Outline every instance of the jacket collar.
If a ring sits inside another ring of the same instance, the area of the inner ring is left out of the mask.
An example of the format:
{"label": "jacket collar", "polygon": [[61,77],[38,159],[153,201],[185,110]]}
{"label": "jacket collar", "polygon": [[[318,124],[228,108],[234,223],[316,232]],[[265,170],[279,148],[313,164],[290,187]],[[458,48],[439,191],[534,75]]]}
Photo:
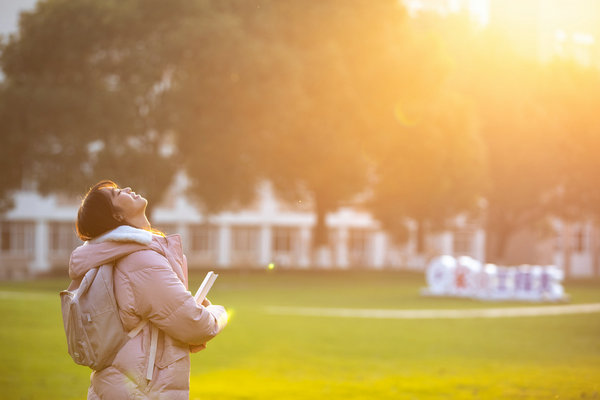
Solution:
{"label": "jacket collar", "polygon": [[71,255],[69,265],[69,276],[73,279],[81,277],[90,269],[116,260],[134,252],[146,249],[153,249],[160,252],[161,254],[165,252],[161,243],[164,239],[160,236],[151,234],[151,232],[129,226],[124,225],[116,228],[92,240],[86,242],[74,250]]}
{"label": "jacket collar", "polygon": [[153,235],[150,231],[137,228],[127,225],[122,225],[98,237],[91,240],[86,243],[94,244],[108,241],[121,242],[133,242],[145,245],[152,243]]}

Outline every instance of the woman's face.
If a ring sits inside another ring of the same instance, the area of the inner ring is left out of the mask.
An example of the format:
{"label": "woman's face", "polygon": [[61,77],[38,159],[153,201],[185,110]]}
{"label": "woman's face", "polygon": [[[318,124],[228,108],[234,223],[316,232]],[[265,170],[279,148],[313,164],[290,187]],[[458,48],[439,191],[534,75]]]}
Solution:
{"label": "woman's face", "polygon": [[107,187],[101,190],[106,190],[116,211],[118,216],[122,217],[126,221],[130,221],[136,217],[144,215],[147,204],[147,200],[141,196],[132,191],[130,187],[120,188]]}

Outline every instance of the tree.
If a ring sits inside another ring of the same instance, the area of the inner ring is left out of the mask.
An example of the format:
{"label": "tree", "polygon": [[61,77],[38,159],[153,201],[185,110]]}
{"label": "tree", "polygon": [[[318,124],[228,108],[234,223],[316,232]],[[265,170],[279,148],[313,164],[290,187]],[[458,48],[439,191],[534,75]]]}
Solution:
{"label": "tree", "polygon": [[[417,138],[424,142],[413,140],[407,148],[423,156],[414,158],[412,166],[423,174],[406,185],[406,192],[394,191],[390,179],[382,179],[379,190],[383,197],[396,200],[399,208],[414,200],[408,208],[414,210],[420,205],[420,213],[411,212],[420,220],[424,214],[435,221],[441,221],[461,210],[468,210],[478,195],[485,199],[486,256],[489,262],[502,262],[506,255],[506,246],[511,235],[521,229],[530,227],[549,215],[552,207],[551,200],[558,183],[557,155],[560,148],[560,142],[556,134],[557,120],[542,93],[549,83],[543,81],[544,68],[538,61],[521,58],[509,42],[492,29],[482,31],[475,28],[465,16],[441,18],[435,15],[423,15],[416,22],[422,32],[437,38],[450,61],[445,80],[439,89],[440,96],[423,114],[427,122],[410,128],[421,133]],[[452,116],[465,115],[461,124],[457,118],[445,131],[450,132],[463,132],[456,139],[465,146],[458,152],[449,152],[452,156],[465,152],[468,162],[447,167],[437,164],[421,166],[435,159],[444,160],[443,141],[439,139],[425,142],[432,125],[441,128],[449,123],[434,115],[445,109],[451,110],[457,106],[446,99],[454,93],[460,93],[470,107],[458,107],[457,112],[448,111]],[[402,227],[406,217],[406,211],[397,214],[397,219],[383,217],[387,222]],[[395,161],[398,165],[391,175],[403,176],[402,161],[399,156]],[[379,201],[378,210],[391,216],[394,208],[391,201],[387,209]],[[456,193],[460,195],[452,207],[445,208],[443,199],[451,199]],[[456,166],[462,172],[458,175],[444,174]],[[398,139],[397,148],[401,149],[402,140]],[[429,203],[434,204],[429,210],[424,205]],[[436,212],[446,209],[447,213]]]}
{"label": "tree", "polygon": [[176,170],[176,154],[165,147],[171,140],[172,130],[161,112],[168,87],[172,57],[185,49],[181,44],[181,24],[199,15],[197,2],[182,1],[166,2],[151,0],[103,1],[84,0],[75,2],[65,0],[49,0],[38,3],[34,11],[21,14],[19,31],[2,46],[1,64],[5,77],[2,88],[2,146],[19,159],[11,182],[2,182],[3,188],[15,188],[23,174],[35,180],[41,192],[60,191],[78,193],[98,179],[109,177],[125,185],[132,185],[150,199],[150,204],[158,202]]}
{"label": "tree", "polygon": [[275,45],[257,36],[248,25],[248,19],[257,11],[254,3],[239,1],[215,1],[206,3],[207,7],[201,20],[185,28],[185,49],[174,61],[177,66],[172,75],[168,106],[163,111],[173,127],[175,141],[181,160],[190,181],[189,193],[209,212],[215,212],[233,205],[247,204],[254,197],[257,182],[266,176],[260,159],[268,154],[264,149],[264,120],[274,109],[281,106],[274,101],[273,85],[276,72],[282,65],[280,56],[286,49],[276,49]]}
{"label": "tree", "polygon": [[485,161],[483,144],[476,128],[473,112],[465,99],[456,94],[441,92],[438,97],[424,104],[419,116],[409,121],[405,116],[400,116],[396,134],[388,136],[381,150],[377,170],[377,179],[371,204],[375,214],[396,238],[406,239],[406,225],[409,220],[416,223],[417,253],[422,254],[426,253],[425,240],[426,234],[449,226],[450,219],[462,212],[476,212],[484,189]]}
{"label": "tree", "polygon": [[[467,43],[474,34],[467,19],[461,16],[443,18],[436,14],[424,13],[411,22],[411,30],[421,38],[422,48],[427,49],[427,54],[422,56],[421,70],[418,74],[423,80],[412,101],[395,104],[393,117],[388,129],[382,131],[376,143],[375,159],[376,179],[370,206],[374,213],[396,241],[402,242],[408,240],[409,224],[415,224],[417,251],[420,255],[426,252],[425,240],[426,234],[450,227],[451,219],[460,213],[477,211],[480,207],[486,175],[485,152],[478,128],[476,115],[470,98],[461,94],[461,88],[453,83],[457,66]],[[428,65],[438,65],[435,69],[427,68]]]}
{"label": "tree", "polygon": [[406,14],[396,1],[354,1],[313,2],[308,8],[305,1],[262,1],[256,12],[245,19],[247,26],[269,46],[265,58],[275,55],[277,68],[267,76],[270,109],[262,113],[261,145],[264,152],[260,164],[284,198],[311,203],[316,215],[312,245],[318,250],[328,246],[328,237],[325,221],[326,214],[352,201],[355,196],[366,191],[371,178],[373,143],[379,135],[389,131],[394,119],[394,110],[398,104],[409,106],[436,74],[422,72],[438,72],[440,60],[428,55],[422,43],[408,29]]}
{"label": "tree", "polygon": [[167,3],[158,0],[94,1],[46,0],[21,18],[19,34],[10,38],[2,49],[1,64],[6,77],[2,91],[2,125],[11,129],[3,140],[22,149],[20,166],[39,183],[41,191],[65,190],[75,192],[99,178],[108,176],[148,194],[151,204],[159,201],[177,168],[183,168],[192,182],[190,190],[211,212],[251,198],[257,181],[267,176],[288,199],[298,194],[312,201],[317,217],[313,244],[326,245],[325,214],[364,191],[371,178],[375,142],[396,131],[398,110],[410,110],[435,87],[445,66],[436,49],[430,55],[429,40],[413,33],[405,12],[395,0],[376,2],[364,0],[316,2],[308,6],[302,1],[179,0]]}
{"label": "tree", "polygon": [[469,63],[478,67],[467,66],[460,72],[471,81],[464,83],[465,92],[475,99],[487,155],[487,161],[490,181],[486,193],[486,261],[502,263],[506,256],[507,243],[512,234],[524,228],[528,228],[550,215],[550,196],[557,186],[556,156],[561,146],[557,140],[555,119],[541,95],[543,67],[538,61],[520,58],[506,41],[492,31],[480,36],[480,42],[472,47]]}
{"label": "tree", "polygon": [[20,122],[10,116],[10,103],[14,106],[14,102],[21,101],[20,107],[24,107],[24,99],[10,98],[5,94],[6,90],[4,84],[0,88],[0,118],[2,128],[0,128],[0,167],[3,172],[0,175],[0,214],[13,206],[12,201],[11,192],[20,188],[23,180],[23,171],[25,168],[27,160],[26,154],[28,150],[27,143],[14,126]]}
{"label": "tree", "polygon": [[[600,74],[597,69],[583,66],[564,60],[555,60],[545,70],[543,96],[556,122],[556,135],[561,150],[556,152],[554,162],[557,166],[557,188],[552,197],[552,213],[562,219],[568,225],[575,221],[590,220],[594,225],[596,230],[600,221],[600,189],[596,183],[600,167],[598,155],[600,148],[600,120],[596,110],[600,97]],[[570,274],[570,255],[572,243],[570,237],[561,244],[565,255],[565,273]],[[600,256],[597,244],[592,240],[593,263],[596,275],[600,275]]]}
{"label": "tree", "polygon": [[548,82],[544,80],[545,68],[536,58],[525,58],[516,51],[514,44],[492,26],[484,30],[476,29],[466,19],[466,15],[441,19],[431,18],[425,24],[440,36],[452,60],[453,67],[448,76],[447,87],[466,96],[474,104],[472,108],[484,147],[487,179],[482,195],[485,199],[484,216],[486,235],[486,257],[489,262],[505,262],[508,242],[513,234],[523,229],[534,227],[550,215],[553,206],[551,200],[558,184],[559,169],[556,162],[561,143],[557,135],[557,120],[543,94],[545,89],[552,90]]}

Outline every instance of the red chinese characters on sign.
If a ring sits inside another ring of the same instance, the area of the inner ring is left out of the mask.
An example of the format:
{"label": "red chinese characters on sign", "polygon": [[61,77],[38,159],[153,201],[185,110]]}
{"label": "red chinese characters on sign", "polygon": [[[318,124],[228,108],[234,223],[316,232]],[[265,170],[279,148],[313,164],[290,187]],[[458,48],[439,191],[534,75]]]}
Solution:
{"label": "red chinese characters on sign", "polygon": [[428,287],[423,290],[423,295],[442,296],[467,297],[488,300],[558,301],[565,300],[565,294],[561,282],[563,278],[563,272],[554,266],[539,266],[523,265],[516,267],[505,267],[492,264],[484,264],[470,257],[463,257],[441,256],[431,261],[426,272]]}

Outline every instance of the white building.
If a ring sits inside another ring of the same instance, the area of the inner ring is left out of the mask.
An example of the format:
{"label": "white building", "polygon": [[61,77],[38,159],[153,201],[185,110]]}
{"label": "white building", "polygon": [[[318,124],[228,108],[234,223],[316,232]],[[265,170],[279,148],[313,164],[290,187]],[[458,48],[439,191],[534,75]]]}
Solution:
{"label": "white building", "polygon": [[[279,268],[381,269],[386,268],[423,269],[430,258],[444,254],[456,256],[467,255],[485,262],[485,234],[482,228],[464,218],[456,218],[454,229],[427,237],[427,255],[417,255],[415,237],[401,245],[395,244],[368,212],[345,207],[327,215],[326,220],[330,237],[328,249],[315,260],[311,258],[310,244],[315,217],[306,205],[285,203],[277,200],[269,184],[263,184],[257,191],[257,199],[252,205],[236,211],[228,211],[208,216],[203,214],[186,197],[172,196],[154,211],[152,224],[166,233],[180,233],[190,268],[265,268],[272,262]],[[23,190],[15,194],[15,207],[0,218],[0,279],[31,277],[58,271],[66,271],[70,252],[81,243],[75,233],[75,220],[79,204],[78,200],[58,195],[43,197],[33,190]],[[538,240],[529,232],[520,232],[512,236],[507,250],[515,264],[527,263],[552,264],[564,269],[570,277],[587,277],[597,275],[600,261],[600,232],[590,223],[573,223],[567,226],[556,219],[554,229],[559,234],[553,239]]]}
{"label": "white building", "polygon": [[[153,215],[153,224],[166,233],[181,233],[190,268],[200,267],[223,268],[265,268],[272,262],[279,268],[372,268],[402,268],[423,269],[428,258],[441,254],[467,255],[484,260],[484,232],[458,220],[458,230],[428,237],[430,251],[426,257],[416,255],[414,240],[399,246],[393,244],[386,233],[381,230],[379,224],[369,213],[349,208],[341,208],[327,215],[326,222],[329,229],[330,244],[327,251],[311,262],[310,244],[315,215],[300,204],[292,206],[276,199],[268,183],[259,188],[254,204],[238,211],[230,211],[208,216],[204,215],[186,198],[178,196],[156,208]],[[68,199],[59,195],[41,196],[34,191],[19,191],[15,197],[15,207],[0,218],[0,279],[34,276],[60,270],[66,271],[70,252],[81,243],[76,236],[74,224],[79,204],[76,199]]]}

